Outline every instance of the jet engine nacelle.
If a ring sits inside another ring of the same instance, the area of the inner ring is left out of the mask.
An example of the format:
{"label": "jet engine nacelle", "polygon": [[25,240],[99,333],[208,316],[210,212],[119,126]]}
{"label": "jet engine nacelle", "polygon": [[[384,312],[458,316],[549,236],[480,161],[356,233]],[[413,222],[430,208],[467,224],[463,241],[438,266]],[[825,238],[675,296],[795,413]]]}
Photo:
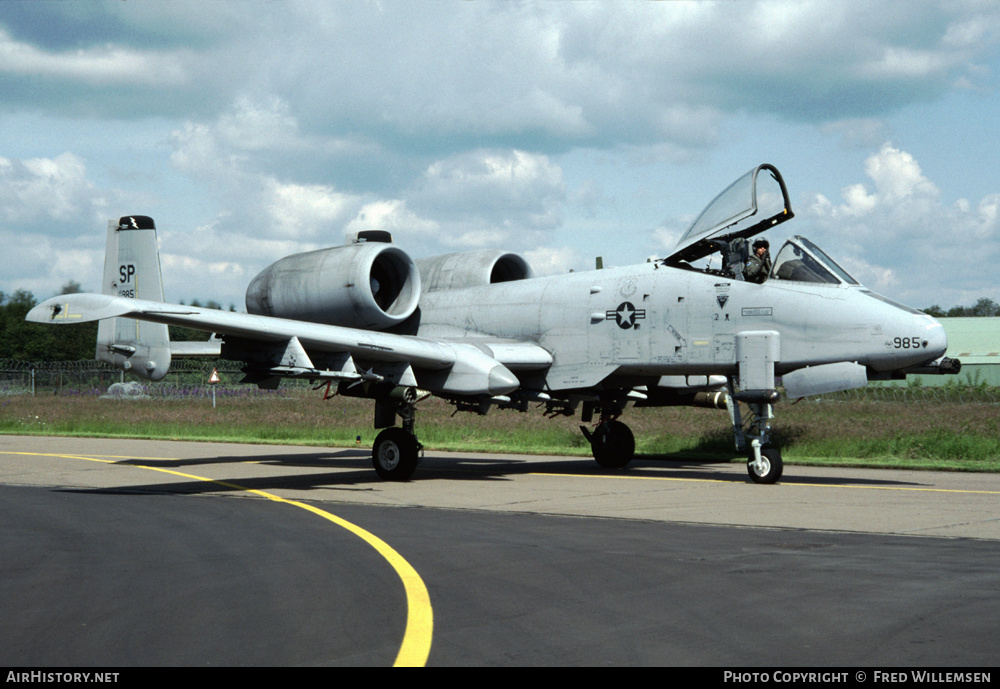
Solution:
{"label": "jet engine nacelle", "polygon": [[336,247],[288,256],[270,265],[251,281],[246,294],[246,306],[249,313],[341,326],[375,329],[385,329],[400,323],[413,314],[417,307],[421,288],[420,276],[411,258],[402,250],[390,244],[371,242]]}
{"label": "jet engine nacelle", "polygon": [[422,279],[423,291],[430,292],[441,290],[457,289],[531,278],[534,274],[525,259],[517,254],[494,249],[487,249],[442,255],[416,260]]}

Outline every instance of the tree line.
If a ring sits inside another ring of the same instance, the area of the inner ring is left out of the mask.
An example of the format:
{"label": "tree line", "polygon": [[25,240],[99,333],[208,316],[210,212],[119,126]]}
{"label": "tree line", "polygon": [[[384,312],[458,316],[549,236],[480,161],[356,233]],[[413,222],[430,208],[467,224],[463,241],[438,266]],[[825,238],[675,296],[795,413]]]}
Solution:
{"label": "tree line", "polygon": [[[17,290],[9,295],[0,290],[0,358],[28,361],[73,361],[94,359],[98,324],[94,322],[68,326],[56,327],[26,322],[25,317],[28,311],[38,303],[30,291]],[[1000,317],[1000,305],[988,298],[980,298],[973,306],[957,306],[946,310],[936,305],[922,310],[933,317]],[[170,338],[175,341],[195,340],[200,341],[208,339],[210,333],[170,326]],[[64,285],[60,294],[80,292],[80,285],[73,280]],[[190,306],[202,306],[206,308],[222,309],[221,305],[211,300],[203,304],[197,300],[192,300]],[[228,310],[235,311],[235,307],[231,305]]]}
{"label": "tree line", "polygon": [[950,308],[946,311],[937,305],[932,306],[922,310],[926,313],[935,317],[993,317],[1000,316],[1000,306],[991,299],[987,298],[981,298],[972,306],[958,306]]}

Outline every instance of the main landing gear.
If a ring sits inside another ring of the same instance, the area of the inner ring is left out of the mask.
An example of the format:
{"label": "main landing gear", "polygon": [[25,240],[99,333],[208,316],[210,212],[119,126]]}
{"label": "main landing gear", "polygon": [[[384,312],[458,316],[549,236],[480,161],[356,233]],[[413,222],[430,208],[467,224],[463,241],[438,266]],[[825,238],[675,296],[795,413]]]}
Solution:
{"label": "main landing gear", "polygon": [[631,462],[635,452],[635,441],[633,433],[627,425],[617,420],[617,414],[611,415],[602,414],[600,422],[592,432],[582,425],[580,427],[584,435],[591,444],[592,454],[599,465],[605,468],[618,469],[624,468]]}
{"label": "main landing gear", "polygon": [[389,426],[379,433],[373,445],[372,456],[373,465],[377,474],[384,480],[399,481],[406,481],[410,479],[417,467],[419,460],[419,453],[423,447],[419,442],[414,432],[415,407],[413,403],[416,399],[415,393],[412,400],[376,402],[376,421],[388,419],[389,423],[394,423],[397,414],[402,418],[402,427]]}
{"label": "main landing gear", "polygon": [[373,445],[372,457],[375,470],[382,479],[397,481],[405,481],[409,479],[416,469],[418,462],[418,456],[421,446],[414,435],[398,427],[391,427],[385,429],[378,434]]}

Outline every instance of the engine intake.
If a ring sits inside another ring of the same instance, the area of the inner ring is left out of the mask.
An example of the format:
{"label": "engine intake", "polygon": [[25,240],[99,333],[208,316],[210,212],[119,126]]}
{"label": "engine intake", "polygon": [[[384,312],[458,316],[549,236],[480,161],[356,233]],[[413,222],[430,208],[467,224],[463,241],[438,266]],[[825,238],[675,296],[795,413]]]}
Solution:
{"label": "engine intake", "polygon": [[533,272],[524,258],[517,254],[494,249],[472,251],[449,254],[422,259],[416,262],[422,278],[424,292],[480,286],[534,277]]}
{"label": "engine intake", "polygon": [[341,326],[377,329],[385,329],[400,323],[413,314],[417,307],[421,288],[420,276],[411,258],[399,248],[385,243],[361,243],[292,255],[275,262],[260,273],[251,281],[246,294],[246,306],[249,313]]}

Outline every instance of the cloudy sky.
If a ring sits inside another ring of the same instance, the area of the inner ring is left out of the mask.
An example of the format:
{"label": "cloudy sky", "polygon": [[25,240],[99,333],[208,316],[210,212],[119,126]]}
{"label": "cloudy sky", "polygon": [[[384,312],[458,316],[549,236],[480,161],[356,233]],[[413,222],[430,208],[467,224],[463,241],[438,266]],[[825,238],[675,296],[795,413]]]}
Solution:
{"label": "cloudy sky", "polygon": [[626,265],[667,253],[700,210],[727,184],[760,162],[775,164],[788,185],[796,218],[770,235],[772,247],[793,233],[812,238],[871,288],[917,307],[966,305],[983,296],[1000,299],[1000,2],[982,0],[540,3],[358,1],[352,2],[129,0],[0,3],[0,292],[26,288],[42,300],[71,280],[98,291],[108,218],[143,213],[157,220],[167,300],[214,300],[243,309],[243,292],[251,277],[282,255],[343,243],[345,232],[386,228],[413,257],[491,246],[521,251],[541,275],[590,268],[599,254],[607,265]]}

